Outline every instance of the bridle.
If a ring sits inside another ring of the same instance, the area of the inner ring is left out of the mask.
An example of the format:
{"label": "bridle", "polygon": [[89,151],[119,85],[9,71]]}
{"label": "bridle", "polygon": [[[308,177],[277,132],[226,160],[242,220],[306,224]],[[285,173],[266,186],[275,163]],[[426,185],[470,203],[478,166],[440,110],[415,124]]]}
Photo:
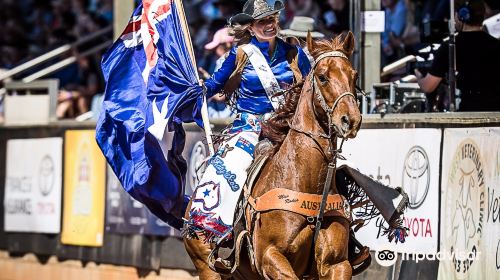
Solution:
{"label": "bridle", "polygon": [[[293,126],[291,122],[289,122],[289,128],[298,132],[306,135],[313,139],[316,142],[315,138],[322,138],[332,140],[332,137],[336,134],[334,128],[335,126],[333,122],[333,113],[342,98],[350,96],[356,100],[356,96],[351,92],[345,92],[339,95],[336,99],[331,107],[329,107],[323,95],[317,86],[314,71],[320,61],[326,58],[331,57],[337,57],[349,60],[347,56],[343,53],[339,51],[331,51],[320,55],[319,57],[315,59],[314,64],[312,65],[309,77],[312,88],[313,95],[319,102],[321,107],[326,114],[328,119],[328,134],[322,133],[315,133],[302,130]],[[313,105],[312,103],[314,113],[317,117],[317,111],[313,101]],[[344,139],[343,137],[340,138]]]}
{"label": "bridle", "polygon": [[[315,59],[314,63],[311,68],[311,71],[308,77],[312,86],[313,97],[317,99],[328,118],[328,134],[324,133],[316,133],[309,131],[305,131],[294,126],[291,121],[288,122],[290,129],[305,135],[312,139],[318,147],[323,156],[328,162],[333,161],[328,159],[328,157],[323,150],[317,139],[318,138],[323,138],[329,140],[329,151],[334,157],[341,152],[342,146],[345,139],[342,136],[342,141],[339,149],[333,150],[335,140],[332,136],[337,136],[334,129],[333,118],[333,113],[342,98],[350,96],[356,100],[356,96],[351,92],[344,92],[338,96],[331,107],[329,107],[323,95],[317,86],[314,71],[321,60],[330,57],[337,57],[349,60],[345,54],[339,51],[331,51],[320,55],[319,57]],[[312,106],[315,115],[317,116],[316,107],[313,102]]]}
{"label": "bridle", "polygon": [[[334,133],[333,113],[342,98],[350,96],[356,100],[356,96],[351,92],[344,92],[338,96],[331,107],[327,104],[325,99],[322,93],[318,88],[315,77],[314,72],[315,69],[321,60],[330,57],[339,57],[345,59],[349,61],[348,57],[343,53],[339,51],[331,51],[320,55],[314,62],[312,66],[311,71],[309,77],[312,88],[313,94],[319,102],[321,107],[327,115],[328,119],[328,135],[324,134],[317,135],[323,138],[331,139]],[[313,102],[313,109],[316,113],[316,109]]]}

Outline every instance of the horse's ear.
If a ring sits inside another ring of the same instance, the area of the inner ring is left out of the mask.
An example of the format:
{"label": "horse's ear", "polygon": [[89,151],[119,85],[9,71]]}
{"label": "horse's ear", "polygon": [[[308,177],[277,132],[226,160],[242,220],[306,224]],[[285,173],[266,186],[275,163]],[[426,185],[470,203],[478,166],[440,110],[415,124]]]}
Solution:
{"label": "horse's ear", "polygon": [[354,50],[355,46],[355,39],[353,33],[350,31],[349,30],[347,34],[344,38],[342,45],[344,52],[349,56],[351,56]]}
{"label": "horse's ear", "polygon": [[311,51],[314,50],[314,42],[312,37],[310,31],[308,31],[306,40],[307,46],[307,50],[308,48],[309,52],[313,52]]}

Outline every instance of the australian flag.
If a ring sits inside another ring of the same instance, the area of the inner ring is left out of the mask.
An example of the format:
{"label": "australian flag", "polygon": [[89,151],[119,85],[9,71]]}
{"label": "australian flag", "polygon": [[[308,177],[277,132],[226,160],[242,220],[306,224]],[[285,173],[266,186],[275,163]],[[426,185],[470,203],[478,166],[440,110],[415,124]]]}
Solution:
{"label": "australian flag", "polygon": [[137,200],[143,203],[157,216],[174,227],[181,227],[180,217],[185,206],[184,187],[187,166],[181,155],[185,142],[185,133],[182,127],[182,122],[195,122],[202,126],[201,114],[202,96],[202,89],[198,84],[195,67],[190,57],[185,35],[177,9],[174,0],[143,0],[134,12],[124,32],[103,57],[102,68],[106,83],[105,95],[102,112],[99,118],[96,129],[96,140],[107,160],[127,192]]}

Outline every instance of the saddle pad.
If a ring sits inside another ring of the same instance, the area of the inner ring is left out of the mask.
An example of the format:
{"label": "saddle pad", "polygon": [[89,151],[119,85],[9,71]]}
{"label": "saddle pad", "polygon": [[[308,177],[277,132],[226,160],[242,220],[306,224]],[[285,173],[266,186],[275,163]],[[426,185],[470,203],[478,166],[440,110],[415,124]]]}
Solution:
{"label": "saddle pad", "polygon": [[[256,198],[253,204],[254,209],[258,212],[263,212],[271,210],[284,210],[307,216],[316,217],[319,213],[322,197],[322,195],[304,193],[282,188],[277,188],[269,191],[260,197]],[[336,194],[333,195],[328,195],[327,202],[325,209],[325,216],[334,215],[339,213],[351,221],[351,211],[349,203],[343,196]]]}

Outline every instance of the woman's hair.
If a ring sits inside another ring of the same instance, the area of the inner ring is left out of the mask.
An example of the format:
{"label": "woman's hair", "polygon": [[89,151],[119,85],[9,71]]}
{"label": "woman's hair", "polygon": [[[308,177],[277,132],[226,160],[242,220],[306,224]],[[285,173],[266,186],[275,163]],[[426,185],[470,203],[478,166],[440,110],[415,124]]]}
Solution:
{"label": "woman's hair", "polygon": [[252,36],[250,32],[250,29],[251,23],[242,25],[238,23],[234,23],[234,24],[228,26],[228,33],[229,35],[234,37],[235,42],[239,45],[249,43],[251,40]]}
{"label": "woman's hair", "polygon": [[[244,24],[243,25],[238,23],[231,23],[227,26],[228,28],[228,35],[233,36],[237,45],[247,44],[251,41],[252,35],[250,31],[250,26],[251,28],[252,23]],[[278,21],[277,28],[277,37],[281,37],[279,35],[280,28],[279,23]],[[279,20],[279,13],[277,13],[273,16],[275,16],[277,21]]]}

